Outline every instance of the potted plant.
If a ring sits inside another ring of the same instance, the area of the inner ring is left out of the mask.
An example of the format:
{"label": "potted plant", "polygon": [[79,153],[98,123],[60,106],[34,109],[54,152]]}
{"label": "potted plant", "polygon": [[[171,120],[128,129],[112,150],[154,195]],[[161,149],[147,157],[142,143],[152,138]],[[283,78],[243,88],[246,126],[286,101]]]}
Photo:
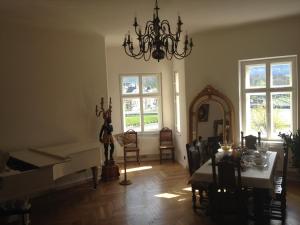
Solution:
{"label": "potted plant", "polygon": [[300,169],[300,130],[299,128],[296,132],[288,134],[283,133],[279,133],[279,136],[283,139],[285,143],[288,147],[290,149],[291,149],[292,154],[293,166],[296,168]]}

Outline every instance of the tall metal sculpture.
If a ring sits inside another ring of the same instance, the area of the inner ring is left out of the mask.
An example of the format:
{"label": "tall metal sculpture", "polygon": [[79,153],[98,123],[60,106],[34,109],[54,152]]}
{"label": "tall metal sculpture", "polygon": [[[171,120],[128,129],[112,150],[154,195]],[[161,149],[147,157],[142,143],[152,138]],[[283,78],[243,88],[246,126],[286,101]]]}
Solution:
{"label": "tall metal sculpture", "polygon": [[119,177],[119,169],[117,165],[115,163],[113,157],[114,149],[114,145],[113,134],[112,136],[113,129],[111,117],[112,109],[112,102],[110,97],[109,102],[109,106],[107,110],[104,109],[104,99],[102,96],[100,104],[100,110],[96,104],[96,117],[100,117],[101,113],[104,121],[99,134],[99,141],[104,144],[104,149],[105,161],[103,167],[102,165],[102,170],[101,179],[105,181],[110,180],[118,179]]}

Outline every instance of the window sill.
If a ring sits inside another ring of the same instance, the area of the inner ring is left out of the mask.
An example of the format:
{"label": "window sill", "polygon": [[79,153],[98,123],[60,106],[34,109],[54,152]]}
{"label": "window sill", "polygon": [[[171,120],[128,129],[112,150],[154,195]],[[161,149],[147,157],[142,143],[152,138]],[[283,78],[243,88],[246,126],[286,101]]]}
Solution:
{"label": "window sill", "polygon": [[159,135],[159,131],[150,131],[152,132],[148,131],[150,132],[137,132],[139,136],[150,136]]}

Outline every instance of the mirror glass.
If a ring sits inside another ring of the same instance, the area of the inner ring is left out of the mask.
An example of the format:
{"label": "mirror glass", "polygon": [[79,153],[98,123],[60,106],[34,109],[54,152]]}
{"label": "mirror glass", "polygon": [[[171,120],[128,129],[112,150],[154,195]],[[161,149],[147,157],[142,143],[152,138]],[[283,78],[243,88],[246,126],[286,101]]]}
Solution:
{"label": "mirror glass", "polygon": [[222,123],[224,115],[223,109],[221,107],[217,102],[213,101],[204,101],[197,107],[198,109],[197,116],[198,116],[196,132],[196,136],[201,136],[203,139],[207,139],[208,137],[217,136],[223,136],[223,125]]}
{"label": "mirror glass", "polygon": [[218,140],[223,143],[229,143],[234,144],[235,137],[234,130],[234,116],[233,106],[229,99],[224,95],[215,89],[211,86],[208,86],[198,94],[193,101],[190,106],[189,119],[189,138],[190,142],[201,137],[203,141],[214,136],[214,138],[218,137]]}

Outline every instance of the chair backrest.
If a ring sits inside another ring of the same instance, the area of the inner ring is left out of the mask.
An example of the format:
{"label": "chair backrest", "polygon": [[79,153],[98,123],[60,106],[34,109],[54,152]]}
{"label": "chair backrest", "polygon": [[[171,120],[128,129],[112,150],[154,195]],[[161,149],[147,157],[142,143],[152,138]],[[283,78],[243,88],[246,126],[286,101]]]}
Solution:
{"label": "chair backrest", "polygon": [[187,153],[188,163],[190,175],[192,175],[199,167],[200,169],[201,161],[201,154],[199,148],[194,145],[195,144],[186,144],[186,149]]}
{"label": "chair backrest", "polygon": [[168,144],[173,143],[172,130],[167,127],[165,127],[161,129],[160,132],[160,145],[164,144]]}
{"label": "chair backrest", "polygon": [[216,153],[218,150],[220,146],[219,147],[219,143],[223,142],[222,141],[222,137],[218,136],[212,136],[214,137],[209,137],[207,138],[207,142],[208,150],[209,154]]}
{"label": "chair backrest", "polygon": [[[224,156],[220,161],[216,163],[214,154],[212,154],[212,164],[213,180],[214,186],[218,189],[230,191],[240,191],[241,189],[241,170],[240,163],[239,159],[233,159],[232,157],[228,156],[229,157]],[[216,172],[216,168],[217,168],[218,174],[217,176]]]}
{"label": "chair backrest", "polygon": [[129,130],[127,130],[124,134],[124,147],[137,147],[137,141],[138,143],[137,136],[137,132],[131,129]]}
{"label": "chair backrest", "polygon": [[247,147],[249,149],[256,149],[256,144],[258,143],[259,147],[261,144],[261,132],[258,132],[258,136],[257,137],[253,135],[250,135],[244,136],[244,132],[242,130],[241,132],[241,147],[244,148],[242,147]]}
{"label": "chair backrest", "polygon": [[287,143],[284,142],[283,147],[284,152],[283,169],[283,173],[281,185],[282,190],[281,194],[283,199],[285,199],[286,193],[286,186],[287,178],[288,162],[288,147]]}

